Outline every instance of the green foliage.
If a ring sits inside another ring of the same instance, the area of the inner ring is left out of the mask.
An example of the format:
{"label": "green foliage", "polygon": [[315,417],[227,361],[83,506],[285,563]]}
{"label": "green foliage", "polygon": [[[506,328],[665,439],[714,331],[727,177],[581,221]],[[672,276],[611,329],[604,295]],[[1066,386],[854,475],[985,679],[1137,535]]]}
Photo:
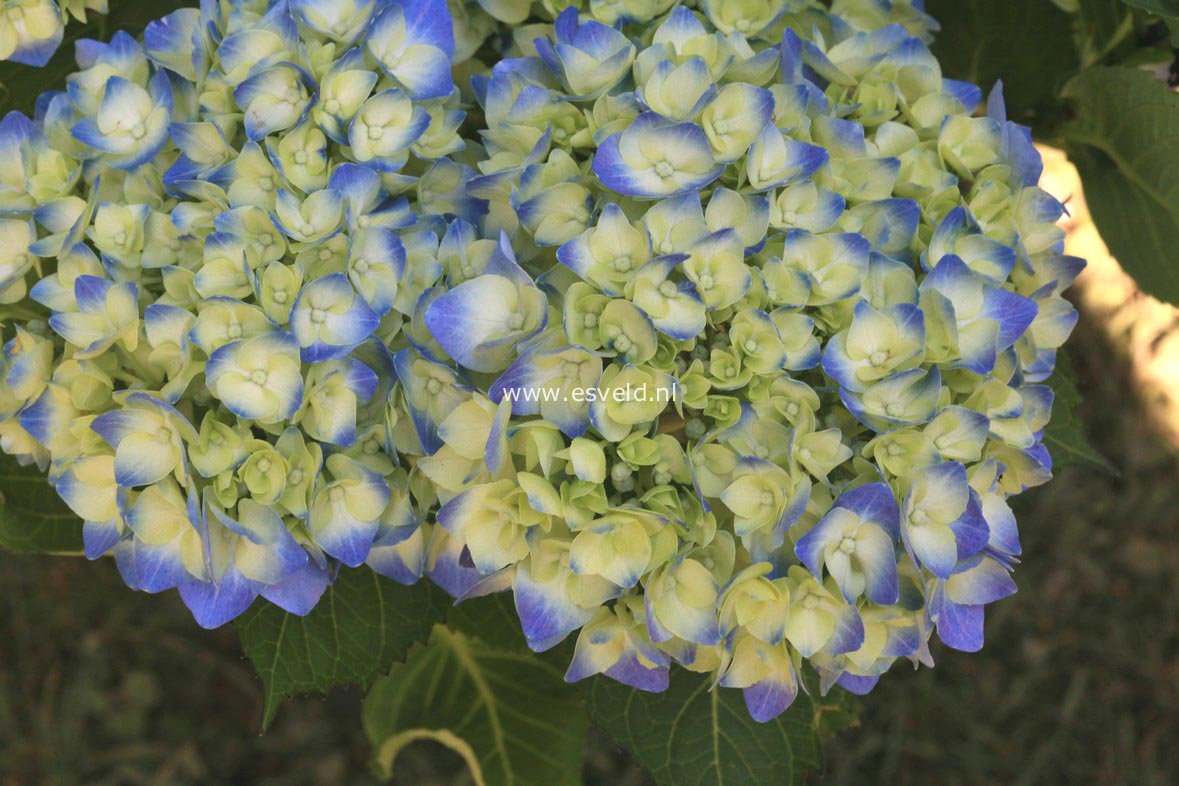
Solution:
{"label": "green foliage", "polygon": [[1179,261],[1175,257],[1179,244],[1179,138],[1174,131],[1179,125],[1179,96],[1146,72],[1126,68],[1098,67],[1084,71],[1067,84],[1063,96],[1071,101],[1076,118],[1062,129],[1068,152],[1081,174],[1090,211],[1109,249],[1145,292],[1171,302],[1179,302]]}
{"label": "green foliage", "polygon": [[82,548],[82,522],[65,504],[48,483],[44,474],[35,466],[21,467],[12,456],[0,452],[0,547],[18,552],[80,552]]}
{"label": "green foliage", "polygon": [[447,615],[447,626],[469,637],[477,638],[486,644],[502,650],[516,652],[529,652],[514,605],[513,596],[511,592],[500,592],[481,597],[467,599],[449,609]]}
{"label": "green foliage", "polygon": [[946,76],[971,82],[988,91],[997,80],[1002,80],[1010,119],[1038,128],[1050,128],[1059,111],[1058,91],[1076,69],[1077,57],[1070,17],[1050,0],[928,0],[927,11],[941,22],[942,30],[935,39],[933,48]]}
{"label": "green foliage", "polygon": [[1078,0],[1075,27],[1083,60],[1091,61],[1098,59],[1122,42],[1133,26],[1134,18],[1133,11],[1121,0]]}
{"label": "green foliage", "polygon": [[7,61],[0,62],[0,116],[14,110],[32,115],[37,97],[46,89],[62,89],[69,74],[77,70],[74,43],[80,39],[108,40],[115,31],[122,31],[134,37],[139,36],[148,23],[182,7],[198,5],[198,0],[109,0],[110,13],[105,16],[91,13],[83,24],[71,16],[66,25],[62,44],[48,63],[41,68]]}
{"label": "green foliage", "polygon": [[763,725],[751,720],[740,691],[712,688],[709,677],[675,668],[668,690],[657,694],[638,691],[604,677],[591,678],[584,690],[591,719],[637,758],[661,786],[685,786],[704,783],[720,786],[743,786],[747,784],[802,784],[809,773],[821,767],[819,739],[850,723],[853,717],[844,690],[836,689],[826,697],[810,696],[802,692],[788,711]]}
{"label": "green foliage", "polygon": [[1055,394],[1051,419],[1045,430],[1044,443],[1051,455],[1055,466],[1084,466],[1100,470],[1111,475],[1118,475],[1116,467],[1090,444],[1084,433],[1083,424],[1076,411],[1081,402],[1081,397],[1077,388],[1076,375],[1066,354],[1061,350],[1058,354],[1056,368],[1048,382]]}
{"label": "green foliage", "polygon": [[1140,9],[1163,19],[1168,25],[1172,33],[1172,43],[1179,47],[1179,0],[1122,0],[1129,6]]}
{"label": "green foliage", "polygon": [[238,619],[237,626],[244,651],[263,681],[265,692],[264,727],[270,724],[282,699],[293,694],[314,691],[324,692],[338,684],[356,684],[366,689],[377,675],[385,673],[394,662],[403,661],[412,644],[426,640],[434,624],[444,616],[442,593],[427,582],[405,587],[366,569],[344,570],[307,617],[299,617],[261,600]]}
{"label": "green foliage", "polygon": [[376,681],[364,705],[365,728],[375,748],[374,767],[380,776],[390,778],[395,759],[408,744],[421,739],[434,739],[461,754],[477,784],[489,786],[576,786],[580,785],[581,755],[587,724],[577,693],[563,682],[561,670],[534,655],[491,648],[440,625],[435,629],[428,646],[414,648],[405,664],[395,665],[389,675]]}

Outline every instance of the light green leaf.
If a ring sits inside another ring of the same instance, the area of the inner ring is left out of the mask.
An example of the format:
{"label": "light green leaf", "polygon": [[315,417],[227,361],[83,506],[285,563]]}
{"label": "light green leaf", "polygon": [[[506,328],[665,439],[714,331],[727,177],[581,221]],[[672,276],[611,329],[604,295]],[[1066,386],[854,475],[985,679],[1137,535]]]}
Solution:
{"label": "light green leaf", "polygon": [[925,9],[941,23],[942,30],[935,38],[933,50],[942,66],[945,76],[974,83],[987,93],[997,80],[1003,80],[1009,119],[1029,125],[1039,132],[1054,126],[1059,112],[1058,90],[1078,67],[1078,56],[1072,32],[1073,19],[1050,0],[928,0]]}
{"label": "light green leaf", "polygon": [[265,689],[264,727],[270,724],[283,698],[298,693],[325,692],[336,685],[353,684],[366,688],[395,662],[404,660],[412,644],[426,640],[433,625],[445,615],[445,602],[441,592],[425,581],[407,588],[366,568],[343,570],[311,613],[301,618],[260,599],[236,623],[244,651],[261,678]]}
{"label": "light green leaf", "polygon": [[1044,443],[1052,457],[1054,466],[1088,466],[1116,476],[1119,472],[1110,461],[1090,445],[1084,433],[1082,422],[1075,412],[1082,400],[1076,382],[1076,375],[1067,356],[1063,351],[1059,351],[1057,357],[1057,367],[1047,383],[1055,393],[1051,418],[1044,434]]}
{"label": "light green leaf", "polygon": [[49,483],[45,474],[35,466],[21,467],[12,456],[0,452],[0,547],[18,552],[82,552],[82,522],[63,502]]}
{"label": "light green leaf", "polygon": [[594,677],[586,683],[585,693],[591,719],[619,744],[629,750],[661,786],[745,786],[749,784],[797,785],[821,766],[819,740],[854,721],[853,704],[838,687],[826,697],[801,693],[785,713],[767,723],[757,723],[750,717],[740,690],[723,688],[710,689],[711,678],[677,668],[672,670],[669,688],[662,693],[641,692],[604,677]]}
{"label": "light green leaf", "polygon": [[1097,227],[1109,249],[1144,292],[1173,303],[1179,303],[1179,151],[1179,95],[1145,72],[1127,68],[1103,67],[1086,70],[1069,82],[1062,95],[1070,101],[1075,119],[1061,129],[1068,154],[1081,175],[1088,206]]}
{"label": "light green leaf", "polygon": [[463,755],[477,783],[493,786],[581,786],[581,754],[587,723],[577,691],[563,682],[561,670],[536,655],[494,649],[442,626],[435,627],[428,646],[416,646],[405,663],[394,666],[389,675],[376,681],[364,704],[364,725],[375,750],[374,767],[383,778],[390,778],[397,754],[414,739],[431,738],[442,742]]}

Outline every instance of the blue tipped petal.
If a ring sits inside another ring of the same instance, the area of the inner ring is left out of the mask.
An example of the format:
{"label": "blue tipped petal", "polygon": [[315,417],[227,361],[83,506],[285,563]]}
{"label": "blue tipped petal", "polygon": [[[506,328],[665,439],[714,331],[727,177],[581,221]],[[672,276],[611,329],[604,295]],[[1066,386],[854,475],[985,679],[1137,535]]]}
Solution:
{"label": "blue tipped petal", "polygon": [[182,600],[189,609],[197,623],[203,628],[215,629],[235,619],[247,610],[258,595],[258,586],[247,580],[234,570],[226,571],[219,583],[194,581],[182,585],[179,589]]}
{"label": "blue tipped petal", "polygon": [[331,573],[326,566],[321,566],[309,560],[302,568],[278,582],[263,589],[261,593],[263,597],[289,613],[299,616],[305,616],[310,613],[331,583]]}

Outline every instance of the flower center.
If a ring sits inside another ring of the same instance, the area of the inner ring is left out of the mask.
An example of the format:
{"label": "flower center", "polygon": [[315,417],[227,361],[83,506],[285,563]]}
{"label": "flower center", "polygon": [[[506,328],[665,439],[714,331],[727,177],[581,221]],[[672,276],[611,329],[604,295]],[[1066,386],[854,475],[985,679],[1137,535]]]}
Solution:
{"label": "flower center", "polygon": [[310,315],[312,322],[320,323],[324,322],[326,317],[326,313],[323,309],[317,308],[312,308]]}
{"label": "flower center", "polygon": [[156,442],[162,445],[170,442],[172,437],[171,430],[166,427],[162,426],[154,434]]}
{"label": "flower center", "polygon": [[656,163],[654,168],[657,175],[663,178],[670,178],[674,172],[674,168],[668,161],[661,161]]}
{"label": "flower center", "polygon": [[844,537],[839,544],[839,549],[844,553],[850,555],[854,553],[856,545],[854,540],[850,537]]}
{"label": "flower center", "polygon": [[268,373],[264,370],[261,369],[251,372],[251,381],[260,387],[265,385],[268,378]]}

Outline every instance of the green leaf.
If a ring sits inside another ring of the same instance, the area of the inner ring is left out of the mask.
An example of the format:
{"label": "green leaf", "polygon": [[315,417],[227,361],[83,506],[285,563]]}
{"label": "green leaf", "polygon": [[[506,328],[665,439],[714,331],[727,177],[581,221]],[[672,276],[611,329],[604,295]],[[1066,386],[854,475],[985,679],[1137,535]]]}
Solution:
{"label": "green leaf", "polygon": [[427,646],[415,648],[405,663],[394,666],[389,675],[377,680],[364,704],[364,724],[375,751],[373,767],[384,778],[391,777],[396,755],[409,743],[426,737],[442,742],[463,755],[477,784],[489,786],[581,786],[581,755],[587,724],[577,690],[563,682],[561,670],[538,656],[492,648],[438,625]]}
{"label": "green leaf", "polygon": [[1056,369],[1047,383],[1055,393],[1051,418],[1044,434],[1044,443],[1052,457],[1054,466],[1088,466],[1115,476],[1119,474],[1116,468],[1109,460],[1090,445],[1084,433],[1083,425],[1076,411],[1082,400],[1076,384],[1076,376],[1068,357],[1063,351],[1058,351]]}
{"label": "green leaf", "polygon": [[1127,68],[1101,67],[1084,71],[1067,84],[1062,95],[1070,101],[1075,118],[1060,130],[1069,156],[1080,173],[1088,206],[1097,227],[1112,254],[1145,292],[1170,303],[1179,303],[1179,189],[1179,95],[1145,72]]}
{"label": "green leaf", "polygon": [[1076,13],[1076,25],[1086,63],[1093,63],[1098,61],[1121,45],[1127,43],[1133,30],[1133,12],[1120,0],[1078,0],[1078,9]]}
{"label": "green leaf", "polygon": [[90,13],[85,22],[79,22],[71,16],[66,23],[64,36],[61,46],[45,66],[37,67],[10,62],[0,62],[0,115],[16,110],[31,115],[37,98],[43,91],[64,89],[66,76],[78,69],[75,60],[75,41],[85,38],[106,40],[116,31],[123,31],[133,36],[139,36],[148,23],[182,7],[199,5],[197,0],[109,0],[110,13],[106,16]]}
{"label": "green leaf", "polygon": [[447,613],[447,626],[469,637],[474,637],[491,646],[503,650],[517,652],[530,652],[514,605],[513,592],[498,592],[486,596],[467,599],[453,606]]}
{"label": "green leaf", "polygon": [[1127,5],[1147,12],[1163,19],[1168,25],[1172,33],[1172,42],[1175,46],[1179,46],[1179,0],[1123,0]]}
{"label": "green leaf", "polygon": [[352,570],[344,569],[311,613],[304,617],[289,614],[271,603],[259,601],[237,620],[237,627],[244,651],[264,683],[265,697],[263,727],[269,726],[283,698],[297,693],[324,692],[339,684],[356,684],[366,689],[377,676],[386,672],[393,663],[404,660],[412,644],[426,640],[434,624],[446,614],[442,593],[425,580],[407,588],[366,568]]}
{"label": "green leaf", "polygon": [[1050,0],[928,0],[925,9],[942,24],[932,49],[942,66],[945,76],[971,82],[988,92],[997,80],[1002,79],[1009,117],[1042,132],[1054,126],[1059,113],[1058,90],[1078,67],[1078,56],[1072,32],[1073,19]]}
{"label": "green leaf", "polygon": [[21,467],[11,455],[0,453],[0,547],[18,552],[82,552],[82,522],[64,503],[49,483],[45,474],[35,466]]}
{"label": "green leaf", "polygon": [[787,712],[765,724],[751,720],[740,690],[710,687],[711,677],[676,668],[672,670],[669,689],[661,693],[644,693],[601,676],[588,679],[585,691],[590,717],[620,745],[629,750],[661,786],[686,786],[691,783],[720,786],[744,786],[748,784],[802,784],[807,775],[821,766],[819,739],[854,721],[854,712],[844,690],[836,689],[826,697],[811,697],[802,691]]}

